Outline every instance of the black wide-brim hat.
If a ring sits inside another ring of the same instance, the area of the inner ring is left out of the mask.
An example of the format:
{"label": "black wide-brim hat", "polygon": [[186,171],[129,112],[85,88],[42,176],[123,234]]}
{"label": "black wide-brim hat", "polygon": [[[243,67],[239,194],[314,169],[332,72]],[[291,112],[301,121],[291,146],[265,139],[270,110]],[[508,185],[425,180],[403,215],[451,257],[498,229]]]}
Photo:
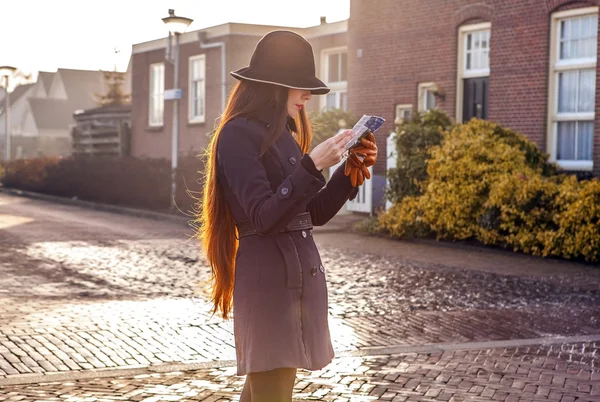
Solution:
{"label": "black wide-brim hat", "polygon": [[268,33],[258,42],[251,58],[250,65],[230,73],[235,78],[241,80],[247,80],[266,83],[294,89],[307,90],[316,95],[327,94],[330,90],[315,74],[315,65],[312,47],[309,42],[295,32],[278,30]]}

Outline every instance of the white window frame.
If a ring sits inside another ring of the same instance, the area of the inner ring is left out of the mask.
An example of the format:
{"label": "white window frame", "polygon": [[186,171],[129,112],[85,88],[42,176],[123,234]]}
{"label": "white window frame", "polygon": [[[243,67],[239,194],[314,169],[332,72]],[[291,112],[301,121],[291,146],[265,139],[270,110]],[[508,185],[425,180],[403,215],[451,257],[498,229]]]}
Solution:
{"label": "white window frame", "polygon": [[[436,84],[432,82],[428,82],[424,83],[418,83],[418,112],[424,112],[431,109],[431,108],[427,108],[427,96],[428,92],[432,92],[438,89],[437,88]],[[436,103],[433,108],[437,108],[437,100]],[[435,100],[435,94],[434,97]]]}
{"label": "white window frame", "polygon": [[[148,98],[149,102],[148,113],[148,123],[150,127],[159,127],[163,126],[164,122],[164,112],[165,70],[165,64],[162,62],[150,64],[149,69],[149,94]],[[162,81],[163,87],[160,92],[154,93],[153,88],[154,90],[153,84],[154,72],[157,67],[160,67],[162,71]],[[162,109],[159,118],[155,118],[155,112],[153,107],[154,105],[154,97],[158,97],[162,99]]]}
{"label": "white window frame", "polygon": [[[336,103],[340,108],[342,107],[341,94],[345,93],[347,97],[347,80],[343,81],[329,82],[329,55],[347,53],[347,63],[349,64],[348,46],[343,46],[341,47],[329,48],[321,50],[321,75],[324,79],[325,83],[330,89],[330,94],[336,93]],[[327,95],[321,97],[320,108],[321,110],[325,109],[327,105],[326,101]],[[348,65],[347,67],[347,74],[348,72]]]}
{"label": "white window frame", "polygon": [[[204,123],[206,119],[206,110],[207,104],[206,99],[206,55],[204,54],[189,57],[189,64],[188,106],[188,119],[189,123]],[[193,95],[193,84],[194,80],[193,73],[193,64],[199,60],[203,65],[204,77],[201,78],[202,82],[201,91],[201,96],[203,99],[203,109],[201,114],[194,115],[194,104],[195,100]]]}
{"label": "white window frame", "polygon": [[490,31],[490,55],[491,53],[491,47],[492,27],[491,22],[485,22],[483,23],[464,25],[459,28],[458,35],[458,45],[457,66],[456,107],[456,121],[462,121],[463,113],[463,103],[464,99],[463,86],[463,80],[467,78],[480,78],[489,77],[491,72],[491,67],[484,69],[466,71],[466,38],[470,33],[487,30]]}
{"label": "white window frame", "polygon": [[397,124],[404,122],[405,120],[403,116],[404,112],[408,111],[410,115],[410,117],[412,117],[413,109],[413,105],[411,104],[397,104],[395,110],[395,119],[394,123]]}
{"label": "white window frame", "polygon": [[[558,138],[558,121],[595,121],[595,112],[589,113],[581,113],[563,114],[557,117],[558,105],[558,91],[559,87],[558,82],[559,73],[572,70],[596,69],[597,59],[581,59],[573,61],[571,60],[561,62],[558,58],[560,51],[559,28],[560,21],[567,18],[578,17],[593,14],[598,15],[599,7],[585,7],[553,13],[551,21],[550,54],[549,63],[548,107],[547,136],[547,151],[550,156],[550,161],[554,162],[564,170],[568,170],[589,171],[593,170],[593,161],[561,160],[557,160]],[[596,129],[594,122],[594,136]]]}

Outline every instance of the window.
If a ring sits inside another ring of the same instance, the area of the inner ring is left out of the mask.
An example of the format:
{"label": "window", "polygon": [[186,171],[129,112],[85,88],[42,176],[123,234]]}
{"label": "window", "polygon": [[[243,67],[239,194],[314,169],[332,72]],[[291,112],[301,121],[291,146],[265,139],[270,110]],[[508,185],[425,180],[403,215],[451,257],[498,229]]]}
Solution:
{"label": "window", "polygon": [[347,51],[339,51],[341,52],[331,53],[327,55],[327,74],[326,78],[328,83],[347,82]]}
{"label": "window", "polygon": [[593,166],[593,147],[595,107],[598,14],[597,7],[576,9],[554,14],[552,20],[552,41],[550,67],[549,120],[548,147],[552,159],[565,169],[580,170],[591,170]]}
{"label": "window", "polygon": [[158,63],[150,65],[150,79],[149,102],[149,126],[159,126],[163,125],[164,107],[164,78],[165,72],[163,63]]}
{"label": "window", "polygon": [[490,41],[490,30],[488,29],[465,32],[464,37],[464,52],[465,56],[464,63],[464,76],[479,74],[489,75],[489,63]]}
{"label": "window", "polygon": [[411,104],[402,104],[400,105],[396,105],[395,122],[396,124],[400,124],[407,121],[411,119],[412,115],[412,110],[413,108]]}
{"label": "window", "polygon": [[322,52],[321,62],[322,66],[322,75],[325,79],[325,82],[331,90],[326,96],[322,97],[322,108],[326,109],[337,108],[345,110],[348,109],[347,94],[348,57],[347,48],[343,48],[327,49]]}
{"label": "window", "polygon": [[422,112],[430,110],[436,107],[436,102],[434,93],[437,88],[434,83],[421,83],[418,87],[418,95],[419,99],[418,110]]}
{"label": "window", "polygon": [[326,95],[325,108],[327,109],[336,108],[340,108],[347,111],[347,95],[345,91],[332,91]]}
{"label": "window", "polygon": [[189,121],[203,123],[205,120],[206,96],[206,60],[205,55],[190,57],[189,66],[189,82]]}
{"label": "window", "polygon": [[472,118],[487,119],[488,115],[489,82],[490,70],[491,34],[491,23],[485,21],[484,23],[472,24],[461,26],[458,33],[457,75],[456,102],[456,121],[469,122]]}

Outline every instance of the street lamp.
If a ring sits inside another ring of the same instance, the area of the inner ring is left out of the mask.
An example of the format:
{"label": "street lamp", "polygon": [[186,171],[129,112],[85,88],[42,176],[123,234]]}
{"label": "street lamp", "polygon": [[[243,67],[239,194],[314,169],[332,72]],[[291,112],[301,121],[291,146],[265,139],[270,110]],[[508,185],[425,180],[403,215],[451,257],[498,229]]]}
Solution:
{"label": "street lamp", "polygon": [[0,76],[4,78],[5,100],[5,135],[6,133],[5,142],[5,160],[9,161],[11,156],[10,115],[9,85],[9,80],[10,78],[16,70],[16,68],[11,66],[0,66]]}
{"label": "street lamp", "polygon": [[[189,18],[176,16],[173,9],[169,9],[169,16],[162,19],[169,30],[166,59],[169,62],[174,65],[174,84],[172,90],[165,90],[164,95],[164,100],[173,100],[172,142],[172,155],[171,160],[172,164],[171,181],[171,208],[175,209],[176,181],[176,170],[178,166],[179,134],[179,101],[182,96],[182,91],[179,87],[179,35],[184,33],[193,20]],[[173,35],[175,38],[175,44],[173,54],[171,54],[171,39]]]}

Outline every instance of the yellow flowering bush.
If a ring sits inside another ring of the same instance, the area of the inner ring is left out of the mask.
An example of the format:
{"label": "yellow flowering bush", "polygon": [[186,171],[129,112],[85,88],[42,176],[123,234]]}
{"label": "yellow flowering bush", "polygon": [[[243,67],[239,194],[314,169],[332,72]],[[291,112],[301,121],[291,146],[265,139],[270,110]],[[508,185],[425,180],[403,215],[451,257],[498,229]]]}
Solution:
{"label": "yellow flowering bush", "polygon": [[547,253],[569,259],[583,257],[586,261],[595,262],[600,261],[600,181],[596,179],[578,182],[575,177],[568,177],[559,185],[559,192],[555,200],[556,214],[554,218],[557,228],[552,238],[546,241]]}
{"label": "yellow flowering bush", "polygon": [[559,192],[559,188],[557,179],[544,177],[534,170],[526,169],[520,172],[502,175],[492,187],[488,199],[483,206],[484,218],[480,225],[477,238],[486,244],[492,244],[510,247],[514,250],[541,256],[549,255],[546,249],[547,239],[552,237],[557,227],[554,221],[554,201]]}
{"label": "yellow flowering bush", "polygon": [[408,237],[434,235],[438,238],[457,240],[472,239],[490,245],[496,245],[539,256],[554,256],[600,261],[600,182],[596,179],[580,182],[573,176],[559,175],[554,165],[549,163],[547,155],[538,150],[536,145],[520,134],[491,122],[474,119],[468,123],[456,126],[449,132],[444,132],[441,144],[428,149],[430,157],[427,162],[427,177],[418,183],[422,194],[406,197],[379,217],[379,228],[395,237]]}

